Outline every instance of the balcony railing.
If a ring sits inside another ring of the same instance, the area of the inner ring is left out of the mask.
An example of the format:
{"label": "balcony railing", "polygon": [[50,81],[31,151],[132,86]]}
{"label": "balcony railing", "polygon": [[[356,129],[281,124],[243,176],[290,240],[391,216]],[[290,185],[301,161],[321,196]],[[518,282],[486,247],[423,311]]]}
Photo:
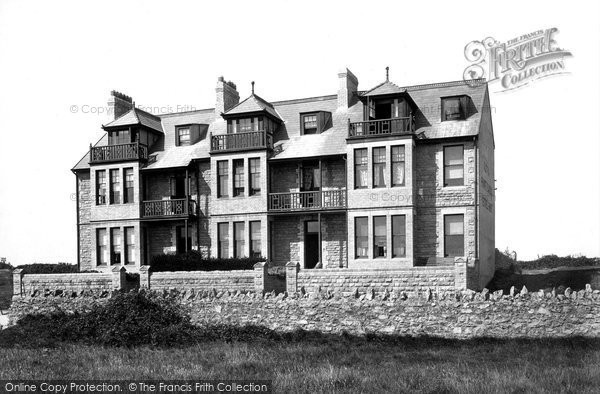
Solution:
{"label": "balcony railing", "polygon": [[273,142],[271,134],[265,131],[254,131],[250,132],[234,133],[229,134],[211,135],[211,152],[240,151],[254,149],[265,149],[267,148],[272,149]]}
{"label": "balcony railing", "polygon": [[196,214],[196,201],[184,198],[182,199],[158,200],[141,201],[141,218],[174,218],[191,216]]}
{"label": "balcony railing", "polygon": [[348,134],[349,138],[362,138],[374,136],[389,135],[398,135],[411,134],[415,131],[414,119],[413,115],[408,117],[375,120],[358,122],[349,122],[349,127]]}
{"label": "balcony railing", "polygon": [[343,190],[313,191],[278,193],[269,193],[269,211],[294,211],[317,210],[333,209],[346,208],[347,204],[347,192],[344,188]]}
{"label": "balcony railing", "polygon": [[100,146],[94,147],[90,146],[90,164],[99,163],[134,160],[147,160],[148,156],[148,151],[147,146],[138,142],[130,143],[114,145]]}

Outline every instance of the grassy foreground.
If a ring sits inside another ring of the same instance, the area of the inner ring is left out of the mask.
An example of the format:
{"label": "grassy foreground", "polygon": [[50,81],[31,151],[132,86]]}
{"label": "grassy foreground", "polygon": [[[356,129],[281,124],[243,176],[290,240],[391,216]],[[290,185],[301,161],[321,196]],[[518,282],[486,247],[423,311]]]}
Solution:
{"label": "grassy foreground", "polygon": [[406,392],[480,393],[493,392],[511,393],[520,392],[596,392],[600,386],[600,341],[587,339],[541,340],[504,340],[486,339],[463,341],[426,338],[403,338],[387,341],[333,337],[293,341],[209,342],[182,348],[153,348],[146,346],[134,348],[119,348],[77,344],[65,344],[45,349],[8,346],[0,349],[0,379],[108,379],[117,377],[121,379],[272,379],[274,392],[351,392],[355,393]]}

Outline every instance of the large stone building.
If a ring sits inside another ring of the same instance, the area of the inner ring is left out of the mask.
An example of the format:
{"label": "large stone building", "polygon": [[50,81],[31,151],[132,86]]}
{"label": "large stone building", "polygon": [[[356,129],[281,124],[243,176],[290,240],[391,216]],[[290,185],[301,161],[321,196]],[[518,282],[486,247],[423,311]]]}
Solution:
{"label": "large stone building", "polygon": [[358,90],[358,80],[347,68],[338,73],[339,87],[336,95],[269,102],[254,93],[241,101],[235,84],[218,78],[215,108],[156,116],[134,107],[131,97],[112,91],[109,103],[114,112],[114,120],[102,127],[107,132],[72,169],[77,179],[78,258],[81,270],[104,270],[120,264],[133,271],[148,263],[153,255],[197,250],[211,257],[264,256],[276,267],[297,261],[302,269],[337,268],[383,269],[466,263],[469,287],[480,288],[488,282],[494,272],[494,141],[487,83],[483,80],[466,83],[462,81],[400,87],[388,80],[368,90]]}

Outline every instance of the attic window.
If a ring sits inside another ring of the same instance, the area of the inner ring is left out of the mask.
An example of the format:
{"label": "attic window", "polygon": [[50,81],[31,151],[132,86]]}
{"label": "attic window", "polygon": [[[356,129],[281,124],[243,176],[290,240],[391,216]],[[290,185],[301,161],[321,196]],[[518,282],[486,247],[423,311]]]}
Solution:
{"label": "attic window", "polygon": [[315,134],[319,134],[323,132],[331,126],[331,112],[320,111],[316,112],[300,114],[300,120],[301,134],[304,135]]}
{"label": "attic window", "polygon": [[468,105],[469,101],[469,96],[455,96],[453,97],[448,97],[442,98],[442,102],[441,111],[442,109],[441,118],[442,121],[457,120],[463,120],[467,118]]}
{"label": "attic window", "polygon": [[181,146],[185,146],[190,145],[191,140],[190,139],[190,128],[188,127],[177,128],[177,135],[178,145]]}

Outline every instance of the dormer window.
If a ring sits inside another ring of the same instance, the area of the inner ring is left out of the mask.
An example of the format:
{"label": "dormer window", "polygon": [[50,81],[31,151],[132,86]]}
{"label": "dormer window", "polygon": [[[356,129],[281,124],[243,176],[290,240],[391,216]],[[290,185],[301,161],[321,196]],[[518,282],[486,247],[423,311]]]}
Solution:
{"label": "dormer window", "polygon": [[441,118],[442,121],[457,120],[463,120],[467,118],[469,98],[468,96],[456,96],[454,97],[448,97],[442,98],[442,102],[441,111],[442,109]]}
{"label": "dormer window", "polygon": [[179,125],[175,127],[175,142],[176,146],[187,146],[192,145],[203,139],[207,135],[208,125],[206,124],[186,124],[184,125]]}
{"label": "dormer window", "polygon": [[188,127],[183,128],[182,126],[182,128],[178,128],[177,132],[178,144],[180,146],[185,146],[190,145],[191,140],[190,139],[190,128]]}
{"label": "dormer window", "polygon": [[302,135],[319,134],[323,132],[331,126],[331,112],[320,111],[318,112],[306,113],[300,114],[300,121],[301,133]]}

